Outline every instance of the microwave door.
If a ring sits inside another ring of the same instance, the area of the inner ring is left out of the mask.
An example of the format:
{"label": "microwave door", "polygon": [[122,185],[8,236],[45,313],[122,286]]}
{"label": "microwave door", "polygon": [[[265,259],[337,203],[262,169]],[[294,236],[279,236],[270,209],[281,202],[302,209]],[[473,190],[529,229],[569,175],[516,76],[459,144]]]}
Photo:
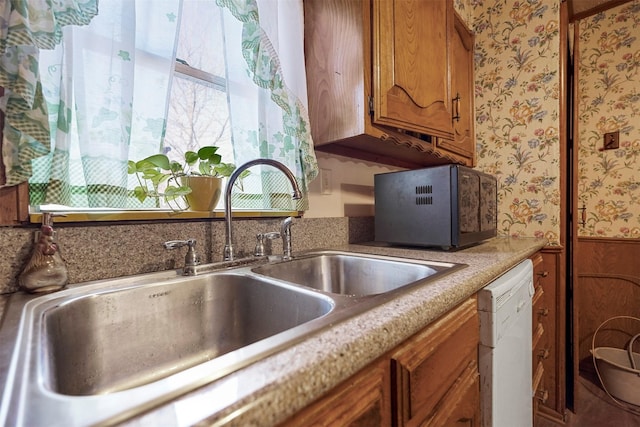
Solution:
{"label": "microwave door", "polygon": [[480,231],[491,231],[496,229],[497,225],[497,186],[494,178],[490,177],[480,176],[480,210],[479,208],[480,215]]}
{"label": "microwave door", "polygon": [[480,231],[480,203],[478,195],[480,188],[480,177],[476,174],[472,173],[460,172],[458,181],[459,211],[459,230],[461,235],[472,233],[476,233]]}

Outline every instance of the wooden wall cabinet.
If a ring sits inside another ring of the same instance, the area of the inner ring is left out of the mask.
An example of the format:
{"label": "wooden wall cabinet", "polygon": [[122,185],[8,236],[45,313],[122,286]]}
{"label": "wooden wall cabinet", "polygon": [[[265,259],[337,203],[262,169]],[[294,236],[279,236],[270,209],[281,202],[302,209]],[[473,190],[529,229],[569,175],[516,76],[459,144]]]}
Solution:
{"label": "wooden wall cabinet", "polygon": [[476,298],[472,297],[453,310],[412,337],[392,351],[365,368],[324,397],[303,410],[283,424],[287,426],[339,425],[344,426],[412,426],[416,425],[439,426],[480,426],[480,394],[478,364],[479,324]]}
{"label": "wooden wall cabinet", "polygon": [[452,103],[453,139],[436,138],[436,147],[461,155],[463,158],[470,159],[475,166],[475,112],[474,89],[474,47],[475,39],[473,34],[468,28],[460,16],[454,12],[454,29],[450,44],[451,58]]}
{"label": "wooden wall cabinet", "polygon": [[382,1],[374,1],[370,4],[372,8],[373,70],[373,123],[427,135],[453,137],[453,128],[450,87],[448,75],[449,53],[449,43],[452,21],[452,3],[446,0],[430,1],[408,1],[404,0]]}
{"label": "wooden wall cabinet", "polygon": [[534,422],[538,425],[539,417],[543,417],[562,422],[566,416],[565,343],[565,301],[564,292],[559,283],[559,250],[545,249],[531,257],[534,271],[534,285],[532,331],[533,394]]}
{"label": "wooden wall cabinet", "polygon": [[311,132],[318,150],[410,168],[451,162],[473,166],[475,143],[469,144],[468,138],[474,139],[472,115],[454,122],[454,115],[474,106],[467,102],[473,98],[473,36],[464,25],[457,24],[452,0],[415,1],[395,0],[305,0],[305,51]]}

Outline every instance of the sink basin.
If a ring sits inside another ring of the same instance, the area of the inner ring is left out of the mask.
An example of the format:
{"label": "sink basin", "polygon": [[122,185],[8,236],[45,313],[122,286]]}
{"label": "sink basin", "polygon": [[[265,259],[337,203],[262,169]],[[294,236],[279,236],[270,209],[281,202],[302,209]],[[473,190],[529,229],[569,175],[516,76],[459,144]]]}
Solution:
{"label": "sink basin", "polygon": [[248,267],[187,277],[176,275],[176,271],[147,274],[94,282],[47,295],[35,296],[19,293],[13,294],[5,310],[0,332],[0,425],[28,426],[113,425],[204,385],[215,381],[287,347],[332,323],[336,300],[324,294],[250,273]]}
{"label": "sink basin", "polygon": [[428,261],[407,260],[390,257],[341,252],[323,251],[302,256],[290,261],[260,266],[252,269],[255,273],[273,278],[283,280],[330,293],[357,296],[367,296],[390,292],[430,277],[434,278],[458,266],[454,264]]}
{"label": "sink basin", "polygon": [[44,312],[44,342],[48,375],[44,377],[46,387],[57,393],[69,395],[89,395],[110,393],[146,384],[318,318],[331,311],[333,305],[326,298],[273,284],[251,277],[229,274],[218,274],[199,277],[169,286],[153,286],[133,288],[91,296],[76,298]]}

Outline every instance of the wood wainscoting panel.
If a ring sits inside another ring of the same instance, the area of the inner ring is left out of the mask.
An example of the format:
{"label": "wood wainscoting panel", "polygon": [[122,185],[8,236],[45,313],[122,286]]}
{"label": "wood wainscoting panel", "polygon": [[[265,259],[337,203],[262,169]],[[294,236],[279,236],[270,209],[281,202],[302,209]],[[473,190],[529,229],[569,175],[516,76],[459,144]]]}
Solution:
{"label": "wood wainscoting panel", "polygon": [[[629,316],[640,317],[640,241],[628,239],[613,239],[579,238],[574,259],[576,276],[574,280],[573,296],[574,320],[574,347],[576,351],[574,358],[575,366],[583,370],[594,370],[590,353],[593,335],[600,324],[613,316]],[[596,346],[623,347],[632,335],[640,332],[640,322],[615,320],[598,334]]]}

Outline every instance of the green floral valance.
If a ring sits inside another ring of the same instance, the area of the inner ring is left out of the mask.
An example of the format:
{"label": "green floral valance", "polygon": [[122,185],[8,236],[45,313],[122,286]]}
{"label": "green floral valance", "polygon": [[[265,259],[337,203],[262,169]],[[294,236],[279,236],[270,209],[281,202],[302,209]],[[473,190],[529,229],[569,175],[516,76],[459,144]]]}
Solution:
{"label": "green floral valance", "polygon": [[268,90],[271,98],[282,110],[283,129],[286,135],[296,140],[300,166],[303,174],[305,188],[318,174],[318,167],[311,135],[308,114],[305,106],[301,102],[299,97],[287,85],[277,52],[261,24],[258,4],[256,0],[216,0],[217,4],[228,9],[236,19],[243,23],[242,36],[242,53],[253,81],[258,87]]}
{"label": "green floral valance", "polygon": [[6,0],[1,4],[0,45],[0,84],[5,90],[0,106],[5,115],[2,158],[6,171],[6,185],[15,185],[25,181],[31,176],[31,160],[50,153],[50,135],[47,111],[42,91],[38,69],[39,49],[51,49],[61,40],[63,27],[67,25],[87,25],[98,12],[98,0]]}

